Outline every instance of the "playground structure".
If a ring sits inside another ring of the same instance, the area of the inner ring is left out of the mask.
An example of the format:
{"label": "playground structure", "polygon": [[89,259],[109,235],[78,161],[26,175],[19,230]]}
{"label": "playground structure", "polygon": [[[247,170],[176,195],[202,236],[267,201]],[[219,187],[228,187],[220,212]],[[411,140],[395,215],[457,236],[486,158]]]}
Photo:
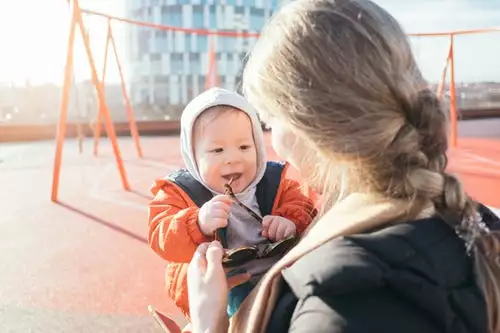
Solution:
{"label": "playground structure", "polygon": [[[133,20],[84,9],[80,7],[78,0],[72,0],[71,5],[71,20],[69,31],[62,99],[59,120],[57,126],[56,146],[53,170],[51,197],[52,202],[58,202],[59,183],[61,168],[63,147],[66,131],[67,116],[70,94],[73,66],[75,35],[78,28],[83,41],[91,72],[92,82],[96,89],[98,102],[98,115],[95,123],[94,138],[94,155],[98,155],[98,147],[101,130],[101,122],[104,121],[106,131],[112,146],[117,168],[119,172],[122,186],[125,191],[131,191],[131,189],[117,140],[115,129],[104,95],[104,86],[109,48],[110,44],[117,62],[124,102],[130,130],[138,157],[142,159],[143,155],[136,122],[134,116],[113,34],[112,23],[118,22],[167,31],[173,31],[210,36],[256,38],[259,34],[230,31],[220,31],[177,27]],[[456,148],[458,144],[458,123],[455,72],[455,37],[459,35],[466,35],[493,32],[500,32],[500,28],[455,31],[436,33],[414,33],[408,35],[418,37],[449,37],[449,43],[448,52],[445,58],[445,63],[437,90],[438,97],[443,97],[448,75],[449,77],[450,117],[451,121],[450,142],[452,148]],[[104,64],[101,79],[99,76],[83,19],[84,15],[96,16],[107,20],[107,34],[104,59]],[[210,37],[208,58],[208,70],[206,79],[205,88],[218,85],[218,80],[214,40]]]}
{"label": "playground structure", "polygon": [[[147,204],[151,197],[149,189],[152,181],[182,166],[182,159],[179,149],[179,137],[163,135],[176,121],[137,121],[136,126],[142,136],[118,138],[120,155],[117,160],[111,141],[94,141],[96,135],[86,126],[85,154],[79,154],[75,140],[64,140],[76,131],[69,111],[67,122],[60,122],[58,137],[60,164],[64,142],[64,168],[59,170],[57,203],[50,202],[47,195],[53,186],[53,164],[46,159],[53,156],[53,124],[43,125],[46,140],[24,140],[31,142],[0,143],[0,172],[2,207],[0,218],[0,260],[4,265],[0,290],[0,321],[7,331],[28,332],[35,328],[43,332],[63,331],[68,332],[157,332],[156,323],[146,310],[149,303],[164,314],[174,315],[179,325],[185,320],[164,292],[164,261],[152,253],[145,236]],[[458,173],[470,195],[491,207],[500,207],[500,147],[496,131],[495,136],[479,138],[463,127],[472,124],[476,132],[500,126],[500,119],[476,120],[482,124],[478,127],[475,121],[458,122],[458,149],[450,148],[450,172]],[[108,17],[80,9],[80,14],[89,29],[89,17],[101,22],[102,40],[90,28],[90,42],[97,40],[102,48],[98,54],[92,43],[99,73],[95,76],[103,87],[117,66],[112,63],[114,59],[113,44],[109,42],[108,70],[105,76],[101,71]],[[129,134],[132,127],[124,109],[112,116],[103,112],[99,117],[107,128],[106,115],[115,134]],[[434,53],[432,58],[449,64],[442,74],[448,80],[451,69],[447,36],[442,39],[441,57]],[[123,191],[123,179],[116,169],[117,162],[122,157],[129,191]],[[110,18],[112,33],[119,47],[119,18]],[[453,52],[458,52],[458,78],[462,67],[460,52],[463,38],[456,38]],[[266,134],[267,152],[270,159],[277,158],[270,144],[270,136]],[[78,39],[80,27],[75,15],[73,40]],[[98,106],[96,102],[92,110],[92,123],[96,123]],[[154,136],[145,136],[153,126],[161,126]],[[19,131],[19,127],[0,127],[1,134],[12,130]],[[218,45],[217,37],[208,43],[207,50]],[[66,97],[73,80],[66,79],[65,83]],[[215,72],[213,64],[203,69],[204,73]],[[210,50],[207,59],[208,64],[216,59]],[[213,75],[207,87],[216,84],[217,76]],[[442,73],[439,67],[434,72],[437,81]],[[93,98],[97,101],[94,91],[98,89],[91,83]],[[433,41],[438,39],[423,37],[422,41]],[[448,85],[440,91],[450,94]],[[104,105],[113,109],[109,98]],[[125,122],[116,120],[122,114]],[[27,132],[36,130],[32,127],[23,130]],[[137,147],[139,143],[142,153],[140,157]],[[117,85],[117,92],[121,93],[121,86]],[[146,24],[153,29],[158,25]],[[79,51],[74,51],[78,61]],[[97,138],[104,133],[104,127]]]}

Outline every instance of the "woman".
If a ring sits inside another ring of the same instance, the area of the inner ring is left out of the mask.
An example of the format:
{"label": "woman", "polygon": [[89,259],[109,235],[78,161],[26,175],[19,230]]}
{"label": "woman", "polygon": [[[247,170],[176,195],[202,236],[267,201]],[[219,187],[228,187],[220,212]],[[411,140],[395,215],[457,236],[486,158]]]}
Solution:
{"label": "woman", "polygon": [[221,263],[222,251],[218,243],[201,245],[189,267],[189,288],[193,332],[311,332],[500,333],[500,240],[497,218],[467,196],[459,180],[446,172],[447,117],[435,95],[428,90],[413,56],[406,36],[399,25],[385,10],[368,0],[296,0],[282,8],[265,28],[246,65],[243,80],[244,93],[272,129],[273,145],[278,154],[292,163],[323,196],[323,213],[298,244],[268,272],[229,323],[224,314],[227,286]]}

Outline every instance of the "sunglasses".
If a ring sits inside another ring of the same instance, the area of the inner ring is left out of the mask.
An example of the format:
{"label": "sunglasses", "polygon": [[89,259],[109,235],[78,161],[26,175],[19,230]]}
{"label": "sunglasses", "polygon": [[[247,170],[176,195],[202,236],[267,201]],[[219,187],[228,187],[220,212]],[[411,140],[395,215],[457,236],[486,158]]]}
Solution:
{"label": "sunglasses", "polygon": [[[240,266],[252,260],[268,258],[285,254],[288,250],[294,246],[297,240],[296,236],[292,236],[275,243],[259,244],[251,246],[246,246],[233,249],[227,250],[222,260],[223,267],[235,267]],[[262,223],[262,217],[245,205],[237,198],[231,187],[232,179],[225,186],[225,194],[229,196],[235,203],[246,211],[259,222]],[[222,230],[218,229],[215,233],[215,240],[221,241],[222,237]]]}

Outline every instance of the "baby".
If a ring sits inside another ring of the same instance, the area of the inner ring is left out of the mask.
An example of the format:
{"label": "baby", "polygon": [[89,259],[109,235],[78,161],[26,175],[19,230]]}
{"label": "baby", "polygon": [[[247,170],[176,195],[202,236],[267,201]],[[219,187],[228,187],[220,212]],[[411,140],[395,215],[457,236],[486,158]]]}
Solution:
{"label": "baby", "polygon": [[[216,234],[221,237],[221,243],[228,249],[247,247],[254,249],[254,256],[241,263],[236,262],[239,271],[248,271],[252,277],[250,281],[234,288],[229,293],[228,314],[232,315],[265,272],[280,258],[283,253],[272,254],[272,244],[302,233],[311,222],[316,213],[313,201],[303,194],[298,183],[285,177],[287,164],[266,161],[265,144],[261,124],[255,112],[246,100],[236,93],[221,88],[212,88],[196,97],[186,106],[181,119],[181,150],[186,169],[181,169],[162,179],[157,180],[152,190],[155,197],[149,206],[149,244],[154,251],[167,261],[166,280],[168,294],[185,315],[189,317],[186,276],[187,266],[199,244],[213,240]],[[227,183],[235,196],[227,195]],[[257,214],[249,214],[248,209]]]}

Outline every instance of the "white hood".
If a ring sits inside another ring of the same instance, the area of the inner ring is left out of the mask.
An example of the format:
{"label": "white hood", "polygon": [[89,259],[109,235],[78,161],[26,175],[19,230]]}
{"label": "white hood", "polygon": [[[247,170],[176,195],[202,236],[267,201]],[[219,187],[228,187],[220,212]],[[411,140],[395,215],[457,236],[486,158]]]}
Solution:
{"label": "white hood", "polygon": [[255,188],[262,178],[265,172],[266,166],[266,157],[264,137],[261,124],[254,109],[247,101],[244,97],[234,92],[220,88],[211,88],[194,98],[184,109],[181,118],[181,129],[180,140],[182,157],[186,167],[193,177],[215,194],[221,194],[214,191],[205,184],[200,175],[196,163],[193,150],[193,128],[195,121],[200,114],[209,108],[220,105],[226,105],[234,107],[243,111],[249,116],[253,127],[253,134],[257,155],[257,175],[244,192],[237,195],[240,200],[245,201],[249,199],[248,196],[255,196]]}

